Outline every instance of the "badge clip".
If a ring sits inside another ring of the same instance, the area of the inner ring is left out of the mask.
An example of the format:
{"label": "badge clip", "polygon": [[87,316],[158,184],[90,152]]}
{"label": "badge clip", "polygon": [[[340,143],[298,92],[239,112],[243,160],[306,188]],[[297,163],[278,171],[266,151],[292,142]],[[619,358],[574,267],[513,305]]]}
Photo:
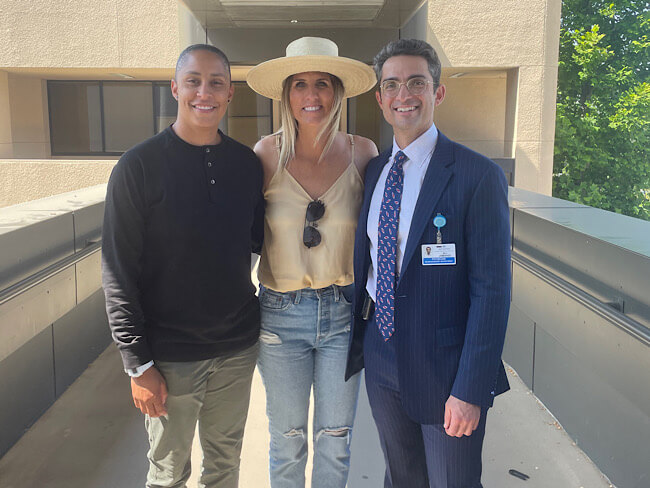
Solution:
{"label": "badge clip", "polygon": [[441,214],[439,212],[433,220],[433,225],[437,228],[437,232],[436,236],[437,244],[442,244],[442,237],[441,230],[446,224],[446,218]]}

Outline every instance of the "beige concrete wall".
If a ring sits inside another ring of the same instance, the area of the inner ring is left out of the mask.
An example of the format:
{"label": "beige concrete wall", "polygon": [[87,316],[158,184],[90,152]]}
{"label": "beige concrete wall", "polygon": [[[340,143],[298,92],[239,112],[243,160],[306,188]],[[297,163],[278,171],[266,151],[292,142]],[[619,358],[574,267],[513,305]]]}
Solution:
{"label": "beige concrete wall", "polygon": [[23,158],[40,159],[51,157],[46,79],[121,79],[118,74],[126,74],[136,79],[170,79],[180,48],[180,23],[191,23],[192,15],[178,0],[151,0],[146,2],[125,0],[88,1],[84,0],[35,1],[7,0],[0,11],[0,158]]}
{"label": "beige concrete wall", "polygon": [[[516,76],[512,74],[507,91],[507,112],[505,149],[512,136],[516,163],[516,186],[547,194],[551,193],[556,90],[561,0],[454,0],[429,0],[429,28],[426,38],[439,52],[444,67],[492,67],[517,68]],[[516,99],[516,110],[511,104]]]}
{"label": "beige concrete wall", "polygon": [[[444,66],[449,69],[499,69],[506,77],[478,79],[469,76],[446,80],[450,92],[436,117],[441,129],[457,140],[492,157],[514,156],[517,160],[515,185],[549,194],[551,189],[560,9],[561,0],[429,0],[427,12],[412,20],[404,30],[405,36],[415,30],[437,48]],[[48,158],[50,149],[45,79],[115,79],[114,73],[126,73],[141,79],[161,79],[157,75],[168,77],[180,49],[190,43],[204,41],[204,31],[188,9],[177,0],[151,0],[147,2],[123,0],[88,1],[84,0],[34,1],[5,0],[0,11],[0,158]],[[0,171],[4,192],[7,171],[33,176],[38,186],[49,180],[55,192],[73,188],[60,186],[58,177],[37,178],[33,161],[27,159],[22,170],[3,165]],[[80,161],[77,166],[62,178],[66,183],[80,174],[76,188],[106,181],[97,179],[98,168]],[[44,175],[64,163],[52,162],[50,166],[38,163]],[[26,195],[44,196],[33,190],[24,189]]]}
{"label": "beige concrete wall", "polygon": [[146,1],[118,0],[89,1],[83,0],[3,0],[0,12],[0,67],[108,67],[112,68],[129,67],[173,67],[179,51],[178,0],[150,0]]}
{"label": "beige concrete wall", "polygon": [[469,74],[464,77],[455,79],[442,76],[441,81],[447,88],[445,101],[435,110],[435,118],[436,126],[450,138],[475,150],[491,158],[500,158],[504,157],[506,101],[506,74],[493,76],[478,74]]}
{"label": "beige concrete wall", "polygon": [[198,43],[205,43],[206,39],[206,31],[198,20],[186,6],[179,2],[178,20],[179,38],[179,46],[181,50],[190,45]]}
{"label": "beige concrete wall", "polygon": [[12,154],[6,157],[22,158],[24,157],[41,159],[50,157],[49,128],[47,101],[46,81],[39,78],[9,74],[9,99],[11,118]]}
{"label": "beige concrete wall", "polygon": [[9,74],[0,70],[0,158],[4,158],[13,156],[11,125],[10,96],[9,93]]}
{"label": "beige concrete wall", "polygon": [[505,118],[504,151],[504,157],[510,158],[514,158],[515,154],[515,145],[517,138],[517,124],[519,80],[519,68],[515,68],[507,70]]}
{"label": "beige concrete wall", "polygon": [[7,206],[99,184],[106,183],[116,160],[90,160],[86,161],[74,160],[0,160],[0,207]]}

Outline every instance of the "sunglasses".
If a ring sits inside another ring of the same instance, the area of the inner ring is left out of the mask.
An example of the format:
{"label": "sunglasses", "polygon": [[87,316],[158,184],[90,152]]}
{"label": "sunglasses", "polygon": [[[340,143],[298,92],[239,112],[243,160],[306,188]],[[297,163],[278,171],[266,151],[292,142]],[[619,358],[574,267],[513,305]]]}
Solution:
{"label": "sunglasses", "polygon": [[314,247],[319,245],[321,241],[321,233],[316,229],[317,225],[315,222],[323,217],[325,210],[325,204],[319,200],[314,200],[308,204],[305,218],[306,224],[303,233],[303,244],[308,248]]}

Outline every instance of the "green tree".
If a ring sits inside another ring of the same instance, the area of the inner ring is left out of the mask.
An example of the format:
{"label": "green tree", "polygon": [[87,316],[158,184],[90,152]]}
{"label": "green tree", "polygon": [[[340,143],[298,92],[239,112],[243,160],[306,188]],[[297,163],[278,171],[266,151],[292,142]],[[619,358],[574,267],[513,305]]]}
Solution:
{"label": "green tree", "polygon": [[650,219],[650,2],[635,0],[563,0],[563,10],[560,43],[554,164],[553,194],[557,197],[644,219]]}

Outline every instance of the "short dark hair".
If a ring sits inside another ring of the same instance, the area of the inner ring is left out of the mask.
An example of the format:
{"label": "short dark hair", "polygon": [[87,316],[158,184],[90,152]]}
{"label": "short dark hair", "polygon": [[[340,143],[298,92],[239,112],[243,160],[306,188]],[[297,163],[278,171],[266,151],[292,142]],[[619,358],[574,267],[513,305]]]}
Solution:
{"label": "short dark hair", "polygon": [[426,42],[418,39],[410,39],[409,38],[392,41],[382,48],[373,61],[373,66],[378,82],[381,82],[382,71],[384,63],[391,57],[400,55],[419,56],[424,58],[427,62],[429,71],[432,77],[434,85],[434,90],[436,90],[440,83],[441,69],[441,64],[438,55],[432,46]]}
{"label": "short dark hair", "polygon": [[214,54],[222,61],[228,72],[229,79],[231,78],[230,63],[225,53],[213,45],[205,44],[193,44],[184,49],[179,56],[176,64],[174,77],[174,79],[186,63],[188,55],[195,51],[208,51]]}

